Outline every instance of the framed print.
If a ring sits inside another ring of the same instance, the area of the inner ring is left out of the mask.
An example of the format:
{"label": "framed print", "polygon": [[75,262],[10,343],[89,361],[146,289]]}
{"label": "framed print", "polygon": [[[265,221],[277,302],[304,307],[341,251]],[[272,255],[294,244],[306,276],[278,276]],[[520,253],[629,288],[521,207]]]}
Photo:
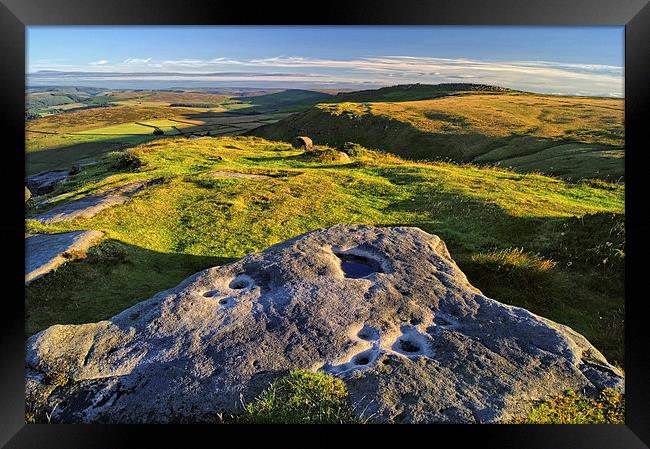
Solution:
{"label": "framed print", "polygon": [[643,133],[647,104],[648,6],[642,0],[616,5],[596,1],[552,2],[333,2],[316,15],[288,5],[268,4],[257,7],[199,1],[154,3],[2,0],[2,31],[6,201],[11,204],[1,223],[8,254],[5,283],[21,293],[7,295],[3,329],[2,442],[7,447],[115,447],[144,435],[168,444],[199,434],[208,439],[262,424],[265,432],[338,432],[364,439],[387,432],[421,432],[423,438],[470,438],[499,447],[644,448],[648,442],[648,356],[645,350],[641,286],[646,240]]}

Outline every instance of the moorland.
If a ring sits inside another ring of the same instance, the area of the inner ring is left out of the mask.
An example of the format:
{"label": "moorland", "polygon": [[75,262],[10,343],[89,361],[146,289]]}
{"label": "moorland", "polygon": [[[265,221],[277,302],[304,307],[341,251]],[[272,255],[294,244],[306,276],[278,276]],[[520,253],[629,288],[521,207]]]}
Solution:
{"label": "moorland", "polygon": [[[312,230],[343,223],[385,226],[415,226],[444,240],[458,266],[485,295],[567,325],[581,333],[613,363],[623,367],[625,203],[623,119],[623,100],[533,94],[488,86],[457,84],[432,86],[411,85],[356,92],[245,89],[148,91],[50,87],[28,90],[26,158],[27,176],[54,170],[73,170],[47,194],[32,197],[26,204],[26,232],[51,233],[88,229],[104,231],[104,239],[85,254],[71,255],[68,263],[26,287],[26,337],[55,324],[77,324],[105,319],[207,267],[226,264]],[[92,217],[46,224],[33,219],[40,212],[136,181],[156,181],[154,186]],[[307,152],[290,144],[296,135],[310,136],[315,147]]]}

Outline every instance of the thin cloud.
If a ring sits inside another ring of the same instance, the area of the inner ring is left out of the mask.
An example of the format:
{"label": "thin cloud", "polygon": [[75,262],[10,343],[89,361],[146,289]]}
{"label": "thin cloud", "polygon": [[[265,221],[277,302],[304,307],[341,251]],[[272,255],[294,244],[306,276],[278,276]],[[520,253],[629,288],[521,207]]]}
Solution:
{"label": "thin cloud", "polygon": [[150,62],[152,58],[141,59],[139,58],[128,58],[123,61],[124,64],[146,64]]}
{"label": "thin cloud", "polygon": [[[206,81],[228,78],[233,80],[268,79],[270,70],[277,69],[287,73],[273,73],[274,77],[292,81],[330,83],[392,85],[398,78],[400,83],[432,83],[451,82],[466,79],[476,83],[492,84],[515,89],[544,93],[574,94],[579,91],[585,95],[623,96],[624,67],[596,64],[565,63],[548,61],[493,61],[395,55],[394,56],[368,57],[349,59],[326,59],[291,56],[279,56],[257,59],[235,59],[223,57],[204,59],[186,59],[155,61],[150,58],[129,58],[117,64],[90,64],[75,70],[85,72],[84,80],[93,78],[92,72],[103,73],[108,77],[107,72],[120,74],[125,77],[168,79],[171,75],[175,80],[179,77],[195,78],[200,77]],[[232,66],[244,68],[245,72],[231,73]],[[48,64],[36,64],[39,70],[43,70]]]}

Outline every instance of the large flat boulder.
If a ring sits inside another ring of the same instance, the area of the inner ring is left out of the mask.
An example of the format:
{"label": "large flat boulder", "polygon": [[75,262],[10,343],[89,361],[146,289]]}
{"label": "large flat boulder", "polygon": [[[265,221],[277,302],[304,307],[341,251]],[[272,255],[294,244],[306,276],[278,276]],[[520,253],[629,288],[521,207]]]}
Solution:
{"label": "large flat boulder", "polygon": [[26,179],[27,187],[37,196],[46,194],[50,192],[61,182],[67,179],[70,175],[69,170],[56,170],[41,173],[29,176]]}
{"label": "large flat boulder", "polygon": [[253,179],[266,179],[270,178],[270,176],[258,174],[248,173],[244,173],[228,171],[217,171],[210,173],[211,176],[219,178],[230,178]]}
{"label": "large flat boulder", "polygon": [[126,202],[131,196],[147,187],[152,182],[136,181],[96,194],[92,194],[78,200],[70,201],[54,207],[47,211],[38,214],[31,218],[42,223],[47,224],[78,219],[91,218],[103,210]]}
{"label": "large flat boulder", "polygon": [[585,338],[568,328],[521,309],[488,298],[471,285],[449,255],[443,240],[416,228],[340,225],[299,236],[229,265],[207,269],[103,322],[78,325],[55,325],[27,340],[26,394],[28,411],[46,411],[54,422],[142,423],[147,422],[214,422],[217,413],[236,413],[244,402],[252,401],[273,379],[294,368],[322,370],[345,379],[356,410],[378,422],[445,423],[497,422],[526,414],[533,401],[568,389],[594,391],[607,387],[623,389],[623,376]]}
{"label": "large flat boulder", "polygon": [[27,234],[25,237],[25,250],[26,254],[25,265],[25,283],[26,285],[48,273],[72,258],[77,254],[83,253],[103,236],[103,232],[94,230],[88,230],[86,231],[77,231],[54,234]]}

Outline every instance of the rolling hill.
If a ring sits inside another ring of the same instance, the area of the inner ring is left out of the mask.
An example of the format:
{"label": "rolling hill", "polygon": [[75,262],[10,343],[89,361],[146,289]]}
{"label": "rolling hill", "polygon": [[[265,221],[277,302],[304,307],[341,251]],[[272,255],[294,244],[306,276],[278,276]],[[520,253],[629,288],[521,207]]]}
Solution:
{"label": "rolling hill", "polygon": [[490,85],[467,83],[444,83],[436,85],[416,84],[408,84],[384,87],[377,89],[365,90],[349,92],[343,92],[338,94],[328,101],[333,102],[380,102],[413,101],[422,100],[465,93],[476,92],[486,93],[493,92],[497,93],[510,92],[515,92],[509,89]]}
{"label": "rolling hill", "polygon": [[[270,139],[287,141],[297,135],[309,135],[316,144],[339,146],[348,141],[393,153],[405,158],[425,160],[443,160],[509,167],[520,172],[540,172],[567,179],[590,177],[616,180],[624,176],[624,115],[623,100],[615,99],[539,95],[477,85],[450,85],[428,86],[414,85],[340,94],[303,112],[294,114],[277,123],[252,130],[248,134]],[[337,99],[354,101],[333,102]]]}
{"label": "rolling hill", "polygon": [[293,89],[288,89],[283,91],[262,95],[246,96],[236,97],[232,99],[251,105],[245,112],[291,112],[303,110],[317,103],[329,100],[333,95],[316,91]]}

